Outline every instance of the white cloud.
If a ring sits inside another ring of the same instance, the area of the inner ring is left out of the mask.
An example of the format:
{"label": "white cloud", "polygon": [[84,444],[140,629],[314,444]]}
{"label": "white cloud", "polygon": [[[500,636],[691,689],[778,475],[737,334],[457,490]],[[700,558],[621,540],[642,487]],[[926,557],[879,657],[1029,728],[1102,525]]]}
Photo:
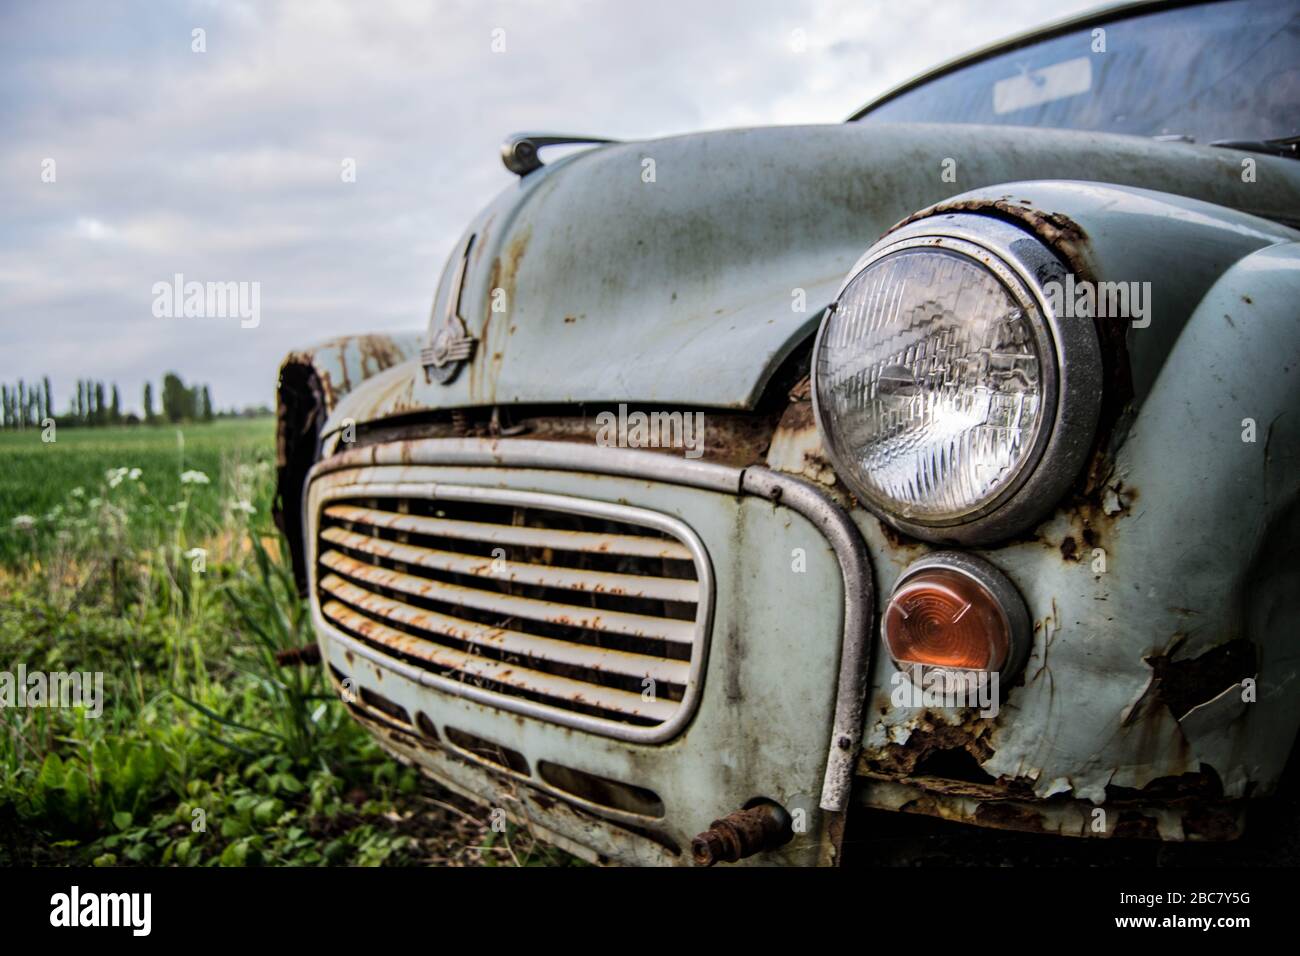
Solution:
{"label": "white cloud", "polygon": [[77,237],[94,241],[116,239],[120,235],[112,227],[97,219],[89,217],[81,217],[76,220],[73,231]]}
{"label": "white cloud", "polygon": [[[210,382],[220,405],[271,400],[276,367],[285,351],[338,333],[423,325],[442,262],[467,220],[511,180],[496,158],[503,135],[522,128],[641,138],[741,125],[840,121],[876,94],[943,59],[1091,4],[1075,0],[1046,7],[1037,1],[895,3],[659,0],[655,4],[557,2],[326,2],[133,4],[128,14],[88,1],[4,6],[0,13],[0,118],[7,132],[0,144],[0,321],[5,331],[0,380],[49,372],[58,393],[85,374],[120,382],[127,405],[138,407],[142,382],[173,367],[188,379]],[[258,329],[154,320],[150,314],[151,284],[179,272],[199,281],[261,281],[267,318]],[[58,160],[57,183],[40,182],[43,157]],[[207,53],[190,52],[190,30],[206,29]],[[506,29],[507,54],[491,53],[491,30]],[[340,182],[340,162],[356,159],[357,182]],[[789,42],[802,29],[807,47],[796,53]]]}

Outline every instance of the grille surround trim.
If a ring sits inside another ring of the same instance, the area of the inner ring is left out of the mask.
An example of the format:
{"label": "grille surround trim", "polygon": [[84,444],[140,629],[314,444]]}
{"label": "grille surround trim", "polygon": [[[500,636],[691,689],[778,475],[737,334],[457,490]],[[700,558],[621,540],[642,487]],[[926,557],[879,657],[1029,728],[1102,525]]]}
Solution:
{"label": "grille surround trim", "polygon": [[[650,744],[663,743],[678,735],[694,716],[700,700],[707,661],[716,598],[712,564],[700,537],[683,521],[661,512],[593,499],[549,493],[433,482],[367,482],[363,480],[332,485],[310,498],[315,503],[308,527],[310,604],[314,624],[352,652],[424,686],[505,711],[623,741]],[[341,499],[387,497],[493,504],[573,514],[619,522],[656,530],[683,544],[690,552],[699,590],[688,671],[681,699],[672,715],[653,726],[637,726],[474,686],[424,669],[383,652],[345,632],[322,613],[321,586],[321,531],[325,508]]]}

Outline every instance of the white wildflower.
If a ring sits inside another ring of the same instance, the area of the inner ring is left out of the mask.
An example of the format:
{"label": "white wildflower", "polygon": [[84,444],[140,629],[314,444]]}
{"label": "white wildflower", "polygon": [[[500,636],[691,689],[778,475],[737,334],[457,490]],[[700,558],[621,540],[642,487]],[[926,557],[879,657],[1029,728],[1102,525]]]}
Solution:
{"label": "white wildflower", "polygon": [[123,466],[106,471],[105,476],[108,484],[110,488],[117,488],[124,480],[137,481],[142,473],[140,468],[130,468]]}
{"label": "white wildflower", "polygon": [[183,472],[180,476],[180,482],[183,484],[201,484],[205,485],[210,483],[210,479],[205,473],[195,470],[190,470]]}
{"label": "white wildflower", "polygon": [[12,526],[17,530],[22,531],[30,531],[36,526],[36,517],[26,514],[21,514],[14,517],[11,522]]}
{"label": "white wildflower", "polygon": [[85,493],[83,487],[74,487],[70,493],[71,497],[79,498],[84,497]]}
{"label": "white wildflower", "polygon": [[256,514],[256,508],[246,499],[236,500],[231,502],[231,509],[234,511],[239,511],[248,515],[252,515]]}
{"label": "white wildflower", "polygon": [[186,511],[189,502],[181,501],[169,506],[168,507],[168,511],[173,513]]}

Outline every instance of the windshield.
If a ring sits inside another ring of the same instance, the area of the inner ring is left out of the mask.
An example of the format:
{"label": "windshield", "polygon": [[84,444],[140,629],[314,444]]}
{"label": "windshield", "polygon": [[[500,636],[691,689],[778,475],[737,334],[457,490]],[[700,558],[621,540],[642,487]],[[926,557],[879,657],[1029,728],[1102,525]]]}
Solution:
{"label": "windshield", "polygon": [[974,123],[1061,128],[1152,136],[1184,137],[1195,142],[1268,139],[1295,135],[1300,129],[1300,0],[1227,0],[1159,11],[1085,27],[980,60],[897,95],[860,115],[860,122]]}

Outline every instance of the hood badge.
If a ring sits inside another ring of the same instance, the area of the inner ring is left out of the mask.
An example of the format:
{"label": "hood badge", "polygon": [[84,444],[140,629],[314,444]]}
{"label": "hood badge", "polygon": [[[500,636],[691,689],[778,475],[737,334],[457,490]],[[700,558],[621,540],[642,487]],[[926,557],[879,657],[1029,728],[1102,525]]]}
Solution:
{"label": "hood badge", "polygon": [[451,284],[447,294],[447,304],[443,321],[439,327],[430,329],[429,344],[421,349],[421,360],[427,382],[434,380],[446,385],[454,381],[463,365],[472,359],[478,340],[469,333],[467,325],[460,313],[469,256],[475,238],[472,234],[465,243]]}

